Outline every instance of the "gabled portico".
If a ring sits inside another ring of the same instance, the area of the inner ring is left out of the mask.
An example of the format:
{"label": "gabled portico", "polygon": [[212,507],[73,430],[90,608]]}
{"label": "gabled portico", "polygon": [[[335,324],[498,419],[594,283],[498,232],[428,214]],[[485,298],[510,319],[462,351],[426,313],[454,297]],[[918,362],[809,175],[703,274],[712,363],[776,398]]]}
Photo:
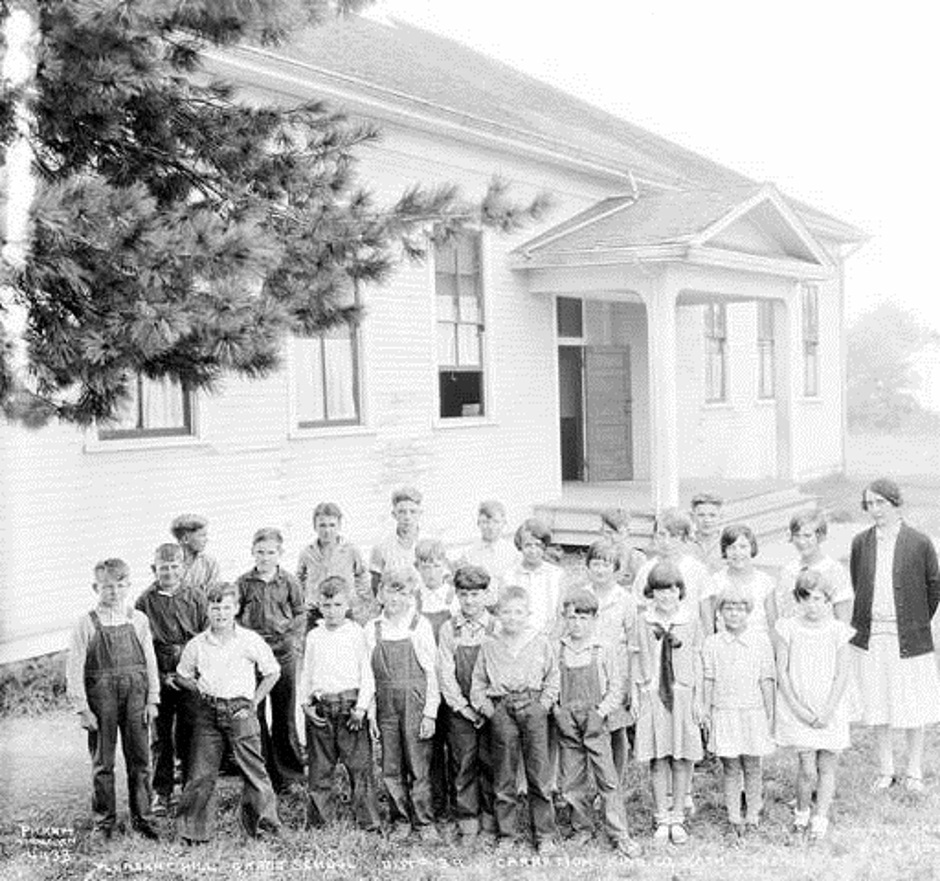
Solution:
{"label": "gabled portico", "polygon": [[[773,185],[754,187],[639,193],[609,198],[526,243],[513,253],[513,268],[524,275],[530,294],[582,301],[588,312],[633,317],[633,329],[610,327],[603,337],[608,353],[630,349],[628,372],[634,386],[625,399],[630,427],[647,424],[634,438],[636,455],[630,457],[638,466],[625,479],[650,482],[651,503],[656,509],[679,504],[679,479],[691,477],[680,453],[680,399],[696,398],[698,386],[689,393],[684,386],[704,382],[699,375],[679,375],[687,360],[680,357],[677,332],[680,310],[713,303],[770,302],[774,334],[772,396],[760,405],[773,408],[775,460],[769,478],[791,481],[796,477],[793,405],[798,393],[802,341],[801,286],[827,283],[837,275],[837,265]],[[645,317],[645,346],[627,346],[641,324]],[[588,333],[580,342],[587,354],[603,348]],[[615,399],[594,411],[602,417],[617,410]],[[586,354],[584,387],[591,388],[591,362]],[[584,406],[585,438],[591,429],[591,412]],[[580,341],[562,336],[558,345]],[[572,407],[570,400],[560,402],[559,424],[563,406]],[[636,387],[645,379],[646,389]]]}

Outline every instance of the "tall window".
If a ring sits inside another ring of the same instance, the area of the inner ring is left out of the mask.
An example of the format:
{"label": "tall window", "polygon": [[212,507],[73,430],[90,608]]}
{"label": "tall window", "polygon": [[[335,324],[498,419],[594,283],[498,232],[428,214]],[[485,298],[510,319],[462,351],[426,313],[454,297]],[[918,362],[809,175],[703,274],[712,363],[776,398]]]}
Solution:
{"label": "tall window", "polygon": [[710,303],[705,306],[706,366],[706,401],[719,402],[727,400],[727,326],[726,305],[722,303]]}
{"label": "tall window", "polygon": [[441,418],[479,416],[485,413],[483,356],[484,326],[482,277],[480,253],[481,237],[479,232],[465,231],[434,247],[439,393],[439,414]]}
{"label": "tall window", "polygon": [[360,423],[360,395],[358,363],[358,328],[343,325],[307,338],[294,338],[294,368],[295,412],[298,427],[303,428],[337,425],[351,425]]}
{"label": "tall window", "polygon": [[759,364],[758,387],[758,397],[764,399],[771,399],[775,397],[774,373],[775,364],[774,339],[774,305],[772,301],[760,300],[757,304],[757,337]]}
{"label": "tall window", "polygon": [[191,392],[169,378],[153,380],[137,373],[130,385],[131,396],[117,415],[115,420],[99,428],[99,439],[105,440],[135,438],[188,436],[194,433]]}
{"label": "tall window", "polygon": [[810,285],[804,285],[802,291],[803,341],[804,367],[804,395],[808,397],[819,396],[819,316],[818,287]]}

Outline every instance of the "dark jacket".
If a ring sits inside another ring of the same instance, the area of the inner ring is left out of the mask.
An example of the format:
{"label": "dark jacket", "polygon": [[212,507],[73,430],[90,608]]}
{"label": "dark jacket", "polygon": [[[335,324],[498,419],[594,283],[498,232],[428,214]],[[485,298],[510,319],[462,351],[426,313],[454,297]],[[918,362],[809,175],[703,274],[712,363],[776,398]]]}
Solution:
{"label": "dark jacket", "polygon": [[[940,601],[940,574],[936,552],[929,537],[901,523],[896,543],[893,564],[893,588],[901,658],[908,658],[932,652],[931,619]],[[856,632],[850,643],[867,651],[871,630],[871,612],[874,588],[877,542],[875,528],[871,527],[853,538],[850,561],[850,574],[855,593],[852,621],[852,626]]]}

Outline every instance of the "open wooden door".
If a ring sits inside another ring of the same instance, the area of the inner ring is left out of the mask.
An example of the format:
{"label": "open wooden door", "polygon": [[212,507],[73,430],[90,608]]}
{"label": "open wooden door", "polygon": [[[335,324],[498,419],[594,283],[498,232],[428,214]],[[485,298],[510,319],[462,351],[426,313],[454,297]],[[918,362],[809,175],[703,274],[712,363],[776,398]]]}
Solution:
{"label": "open wooden door", "polygon": [[630,348],[623,346],[590,346],[584,348],[585,364],[585,380],[586,480],[592,482],[633,480],[632,402],[630,356]]}

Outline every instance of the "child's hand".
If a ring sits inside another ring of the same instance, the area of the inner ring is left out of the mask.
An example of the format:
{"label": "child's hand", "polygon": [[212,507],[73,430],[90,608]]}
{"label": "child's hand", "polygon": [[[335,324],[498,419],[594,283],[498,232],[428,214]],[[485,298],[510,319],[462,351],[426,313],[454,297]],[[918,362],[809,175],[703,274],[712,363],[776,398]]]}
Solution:
{"label": "child's hand", "polygon": [[323,728],[327,726],[327,719],[321,714],[317,705],[312,703],[308,703],[303,706],[303,710],[306,717],[314,727]]}
{"label": "child's hand", "polygon": [[365,711],[354,707],[350,712],[347,722],[347,727],[349,731],[357,732],[361,730],[365,716]]}
{"label": "child's hand", "polygon": [[539,702],[543,709],[547,712],[551,712],[553,705],[554,707],[555,701],[552,699],[543,696],[539,698]]}
{"label": "child's hand", "polygon": [[147,704],[143,713],[144,723],[148,726],[155,722],[158,716],[158,704]]}
{"label": "child's hand", "polygon": [[487,719],[491,719],[495,712],[495,706],[490,698],[486,698],[479,708],[479,712]]}
{"label": "child's hand", "polygon": [[376,718],[370,715],[368,718],[369,729],[371,738],[375,742],[379,742],[380,738],[380,730]]}
{"label": "child's hand", "polygon": [[468,705],[460,709],[460,715],[470,722],[476,727],[480,726],[484,720],[482,716],[471,707]]}
{"label": "child's hand", "polygon": [[90,731],[97,731],[98,729],[97,719],[90,709],[84,709],[79,714],[80,724],[83,729]]}
{"label": "child's hand", "polygon": [[418,736],[420,740],[428,740],[434,736],[436,724],[435,719],[431,717],[424,716],[421,720]]}
{"label": "child's hand", "polygon": [[706,716],[703,704],[698,700],[693,700],[692,707],[692,716],[693,722],[697,725],[701,725],[705,722]]}

